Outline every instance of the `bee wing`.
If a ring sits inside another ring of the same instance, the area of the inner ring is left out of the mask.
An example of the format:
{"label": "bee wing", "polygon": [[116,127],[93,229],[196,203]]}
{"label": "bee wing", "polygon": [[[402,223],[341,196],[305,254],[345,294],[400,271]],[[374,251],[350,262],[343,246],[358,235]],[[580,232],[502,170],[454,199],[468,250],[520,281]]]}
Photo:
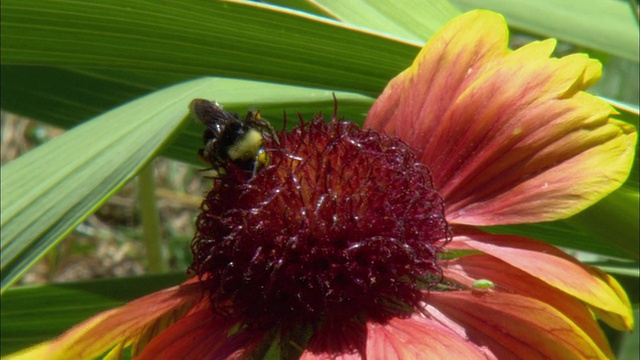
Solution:
{"label": "bee wing", "polygon": [[224,111],[221,105],[216,102],[202,99],[195,99],[190,102],[189,108],[192,115],[199,121],[207,126],[213,134],[214,137],[221,133],[226,125],[231,122],[235,122],[239,121],[238,114],[231,112]]}

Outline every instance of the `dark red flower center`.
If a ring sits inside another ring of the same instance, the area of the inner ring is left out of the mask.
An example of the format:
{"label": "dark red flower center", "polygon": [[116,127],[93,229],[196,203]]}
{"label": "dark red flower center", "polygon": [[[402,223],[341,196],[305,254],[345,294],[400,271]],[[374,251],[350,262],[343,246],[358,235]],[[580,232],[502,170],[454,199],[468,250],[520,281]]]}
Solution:
{"label": "dark red flower center", "polygon": [[279,143],[268,139],[263,147],[269,156],[269,164],[252,176],[229,165],[225,174],[215,179],[197,221],[197,232],[192,244],[194,261],[191,267],[202,279],[215,311],[235,317],[244,324],[265,328],[305,325],[315,326],[350,319],[384,322],[393,317],[410,315],[423,297],[423,291],[441,279],[437,256],[450,231],[443,212],[443,201],[432,185],[429,169],[418,161],[409,147],[397,139],[359,128],[354,123],[334,121],[327,123],[320,116],[280,136]]}

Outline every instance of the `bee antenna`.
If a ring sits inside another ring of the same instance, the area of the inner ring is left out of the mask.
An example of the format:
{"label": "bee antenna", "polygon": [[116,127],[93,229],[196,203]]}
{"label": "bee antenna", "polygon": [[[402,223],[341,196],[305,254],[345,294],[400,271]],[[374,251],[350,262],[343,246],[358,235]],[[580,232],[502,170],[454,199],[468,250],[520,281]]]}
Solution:
{"label": "bee antenna", "polygon": [[300,124],[300,125],[304,125],[304,119],[301,113],[299,112],[298,111],[298,116]]}
{"label": "bee antenna", "polygon": [[337,119],[338,107],[338,103],[337,98],[334,91],[332,94],[334,102],[334,110],[332,118],[332,122],[335,122]]}

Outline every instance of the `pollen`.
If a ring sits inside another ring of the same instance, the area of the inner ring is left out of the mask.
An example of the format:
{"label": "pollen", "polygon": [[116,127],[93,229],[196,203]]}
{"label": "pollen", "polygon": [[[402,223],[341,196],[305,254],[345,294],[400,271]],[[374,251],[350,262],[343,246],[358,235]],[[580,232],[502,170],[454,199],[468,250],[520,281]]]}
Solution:
{"label": "pollen", "polygon": [[255,155],[259,153],[261,147],[263,142],[263,138],[262,134],[258,131],[254,129],[250,129],[244,137],[239,141],[228,149],[228,155],[231,160],[251,160]]}
{"label": "pollen", "polygon": [[192,243],[194,258],[191,268],[200,278],[210,299],[214,311],[234,317],[246,325],[267,328],[275,326],[290,327],[301,324],[314,326],[343,319],[363,319],[382,322],[398,316],[408,316],[417,307],[425,292],[441,278],[437,256],[451,233],[444,216],[444,203],[432,185],[429,169],[418,161],[410,148],[398,139],[369,130],[363,130],[353,123],[337,121],[326,122],[319,115],[289,132],[278,133],[279,143],[266,138],[263,148],[269,159],[268,164],[253,176],[231,171],[213,180],[213,185],[202,205],[202,211],[197,220],[197,231]]}

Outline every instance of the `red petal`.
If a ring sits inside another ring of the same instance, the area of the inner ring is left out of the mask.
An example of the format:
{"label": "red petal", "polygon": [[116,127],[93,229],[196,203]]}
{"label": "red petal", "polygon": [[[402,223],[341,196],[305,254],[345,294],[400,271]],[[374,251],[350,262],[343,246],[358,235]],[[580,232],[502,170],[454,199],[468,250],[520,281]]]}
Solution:
{"label": "red petal", "polygon": [[358,353],[348,354],[337,355],[333,355],[330,353],[319,353],[315,354],[309,351],[305,351],[300,358],[300,360],[360,360],[364,358]]}
{"label": "red petal", "polygon": [[[328,321],[318,330],[314,334],[307,347],[304,358],[310,359],[315,358],[321,358],[327,354],[343,354],[341,359],[355,358],[359,358],[366,352],[366,325],[361,322],[354,319],[338,319]],[[319,355],[310,355],[310,353],[315,353]]]}
{"label": "red petal", "polygon": [[486,359],[490,356],[474,342],[464,338],[437,322],[419,315],[415,315],[408,319],[393,319],[387,324],[368,324],[367,359],[371,360],[414,359],[422,358],[435,359]]}
{"label": "red petal", "polygon": [[491,256],[485,254],[466,256],[443,263],[443,269],[445,277],[470,287],[474,281],[480,279],[490,279],[495,285],[495,292],[505,291],[511,293],[515,293],[539,300],[555,308],[577,325],[597,344],[601,351],[611,358],[615,358],[600,328],[589,310],[585,305],[566,293],[549,285],[525,272],[511,266],[506,263]]}
{"label": "red petal", "polygon": [[607,359],[606,355],[600,351],[599,347],[573,322],[555,309],[540,301],[519,295],[498,292],[485,296],[478,296],[466,291],[454,291],[452,292],[433,292],[429,294],[426,301],[428,305],[426,311],[436,318],[448,317],[460,325],[465,331],[470,340],[478,344],[484,344],[500,358],[547,359]]}
{"label": "red petal", "polygon": [[611,317],[620,321],[611,325],[617,328],[631,329],[633,325],[633,319],[632,312],[625,294],[611,287],[608,283],[615,280],[602,277],[602,272],[594,268],[583,264],[551,245],[525,238],[515,236],[474,233],[467,236],[456,236],[447,246],[451,249],[467,249],[478,250],[495,257],[594,307],[609,313]]}
{"label": "red petal", "polygon": [[365,358],[369,360],[418,359],[470,359],[483,359],[492,358],[491,353],[458,334],[440,323],[417,314],[407,319],[392,319],[388,324],[367,324],[366,357],[357,353],[336,355],[329,352],[314,354],[306,351],[301,358],[305,360],[327,360],[331,359],[352,360]]}
{"label": "red petal", "polygon": [[251,331],[241,331],[229,337],[230,330],[237,324],[232,321],[228,321],[215,315],[207,305],[199,310],[182,319],[164,331],[150,342],[136,359],[142,360],[149,359],[227,359],[235,356],[246,357],[259,343],[261,339],[265,336],[265,332]]}
{"label": "red petal", "polygon": [[30,352],[35,351],[46,355],[46,359],[85,359],[94,358],[104,353],[116,345],[115,352],[130,344],[135,344],[151,334],[155,334],[167,325],[185,314],[188,308],[201,299],[201,286],[192,279],[181,285],[160,291],[143,297],[118,308],[106,311],[95,316],[74,327],[56,339],[20,353],[25,358],[34,358]]}

